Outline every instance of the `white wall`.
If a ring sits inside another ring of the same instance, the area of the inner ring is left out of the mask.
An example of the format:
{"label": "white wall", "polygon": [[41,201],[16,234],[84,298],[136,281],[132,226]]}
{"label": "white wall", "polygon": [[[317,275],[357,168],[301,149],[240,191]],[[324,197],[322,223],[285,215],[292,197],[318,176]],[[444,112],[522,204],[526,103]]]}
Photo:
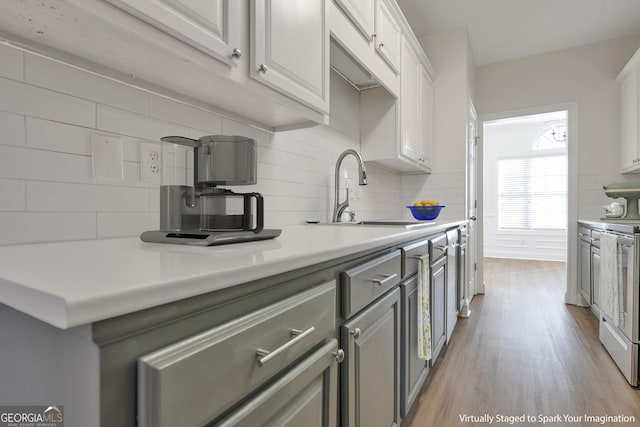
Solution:
{"label": "white wall", "polygon": [[484,256],[489,257],[563,261],[566,259],[566,230],[538,230],[534,231],[512,230],[498,230],[498,160],[503,158],[531,156],[535,154],[532,149],[532,144],[536,136],[549,126],[544,121],[540,122],[516,122],[500,123],[484,126],[483,139],[483,162],[484,166],[483,175],[483,190]]}
{"label": "white wall", "polygon": [[640,46],[640,35],[636,35],[584,46],[478,67],[476,77],[477,109],[480,115],[484,115],[576,101],[578,110],[578,130],[575,140],[578,146],[578,217],[586,219],[594,219],[601,216],[601,205],[612,201],[604,196],[602,185],[617,181],[638,180],[637,175],[619,175],[620,137],[620,96],[618,86],[614,79],[627,61]]}
{"label": "white wall", "polygon": [[[161,136],[182,135],[194,138],[209,134],[236,134],[254,137],[258,142],[258,185],[236,188],[243,191],[260,191],[265,197],[265,223],[268,228],[300,223],[308,219],[328,220],[331,214],[334,164],[339,154],[346,148],[359,149],[359,96],[357,91],[333,74],[331,84],[331,127],[323,126],[273,135],[212,113],[4,45],[0,45],[0,179],[0,244],[8,244],[139,235],[142,231],[158,228],[159,184],[140,181],[139,141],[158,142]],[[402,214],[400,175],[374,166],[368,166],[369,186],[357,189],[353,206],[360,218],[391,218]],[[92,132],[123,137],[124,180],[117,182],[93,179],[90,140]],[[355,178],[355,162],[349,158],[344,165],[351,169],[350,176]]]}

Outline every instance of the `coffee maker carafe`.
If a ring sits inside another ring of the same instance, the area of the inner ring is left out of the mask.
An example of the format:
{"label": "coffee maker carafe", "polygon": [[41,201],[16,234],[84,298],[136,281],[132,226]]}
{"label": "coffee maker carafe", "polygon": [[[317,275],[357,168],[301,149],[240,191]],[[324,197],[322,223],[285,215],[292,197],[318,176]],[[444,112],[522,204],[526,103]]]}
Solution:
{"label": "coffee maker carafe", "polygon": [[264,229],[264,199],[259,193],[236,193],[220,186],[254,185],[257,181],[257,151],[255,139],[239,136],[212,135],[203,137],[197,140],[178,136],[161,137],[160,230],[143,232],[141,239],[148,242],[185,244],[206,246],[275,238],[282,230]]}

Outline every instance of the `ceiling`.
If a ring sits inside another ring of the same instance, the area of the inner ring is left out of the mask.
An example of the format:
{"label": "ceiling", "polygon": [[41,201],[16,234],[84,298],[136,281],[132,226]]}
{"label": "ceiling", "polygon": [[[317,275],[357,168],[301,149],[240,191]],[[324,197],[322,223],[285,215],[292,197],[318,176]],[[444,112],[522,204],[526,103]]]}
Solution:
{"label": "ceiling", "polygon": [[640,33],[640,0],[450,0],[397,0],[397,1],[417,37],[467,27],[475,60],[478,66],[597,42]]}

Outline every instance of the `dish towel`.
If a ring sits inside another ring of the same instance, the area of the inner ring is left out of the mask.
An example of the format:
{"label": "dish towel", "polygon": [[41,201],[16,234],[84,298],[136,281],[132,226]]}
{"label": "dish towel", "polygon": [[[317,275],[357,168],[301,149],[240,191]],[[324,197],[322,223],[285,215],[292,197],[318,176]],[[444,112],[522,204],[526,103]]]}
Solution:
{"label": "dish towel", "polygon": [[432,355],[431,340],[430,302],[429,283],[429,255],[425,254],[418,259],[418,303],[417,323],[418,343],[418,358],[426,360],[430,360]]}
{"label": "dish towel", "polygon": [[622,312],[620,308],[622,294],[621,290],[622,282],[622,260],[621,249],[617,241],[618,239],[616,235],[609,233],[602,233],[600,237],[600,252],[601,258],[600,281],[600,307],[604,314],[613,320],[616,327],[621,323],[620,319]]}

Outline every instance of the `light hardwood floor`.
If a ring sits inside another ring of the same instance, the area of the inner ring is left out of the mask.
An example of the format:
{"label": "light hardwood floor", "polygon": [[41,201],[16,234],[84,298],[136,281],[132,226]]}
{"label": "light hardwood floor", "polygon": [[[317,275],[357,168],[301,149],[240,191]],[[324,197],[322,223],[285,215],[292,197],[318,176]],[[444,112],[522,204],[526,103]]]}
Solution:
{"label": "light hardwood floor", "polygon": [[472,317],[459,320],[450,344],[432,374],[428,388],[423,393],[402,426],[418,427],[490,425],[486,422],[461,422],[460,415],[531,415],[537,418],[535,422],[517,423],[512,425],[543,425],[539,415],[561,417],[561,422],[551,421],[544,425],[593,426],[600,424],[583,422],[565,422],[564,415],[616,415],[635,416],[635,422],[614,424],[618,426],[640,425],[640,391],[630,387],[598,340],[598,321],[588,309],[564,304],[565,263],[553,262],[485,259],[485,273],[486,293],[475,297],[471,305]]}

